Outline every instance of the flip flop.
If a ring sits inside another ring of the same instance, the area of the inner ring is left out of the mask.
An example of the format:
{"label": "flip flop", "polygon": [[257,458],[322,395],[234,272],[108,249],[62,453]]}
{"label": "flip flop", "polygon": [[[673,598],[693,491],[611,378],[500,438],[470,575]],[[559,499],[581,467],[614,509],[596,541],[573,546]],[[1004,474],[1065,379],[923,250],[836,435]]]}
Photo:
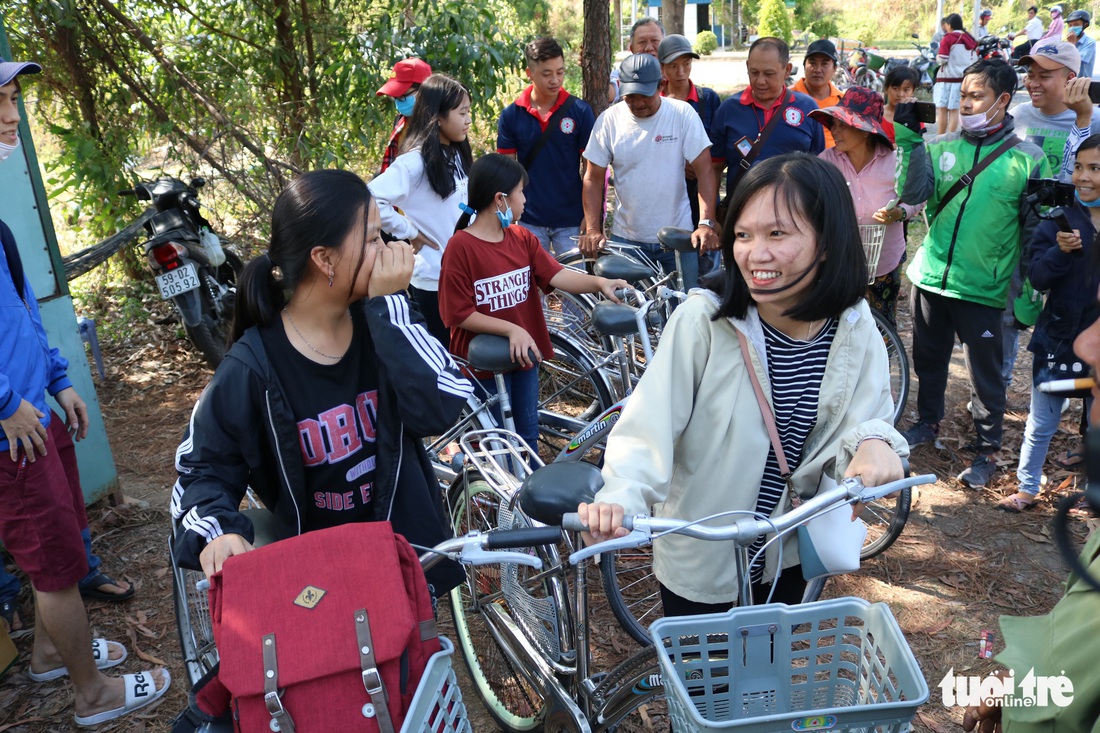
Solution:
{"label": "flip flop", "polygon": [[1002,511],[1013,513],[1021,513],[1030,510],[1035,504],[1035,499],[1026,502],[1020,498],[1019,494],[1015,494],[1004,498],[995,504],[995,508]]}
{"label": "flip flop", "polygon": [[156,681],[151,671],[124,675],[123,680],[125,688],[125,702],[122,707],[89,716],[74,715],[74,720],[78,726],[86,727],[98,725],[121,717],[153,703],[163,697],[170,687],[171,679],[169,671],[162,668],[164,684],[160,689],[156,689]]}
{"label": "flip flop", "polygon": [[1077,447],[1068,449],[1061,454],[1051,459],[1054,464],[1066,470],[1075,470],[1082,467],[1087,456],[1087,454],[1083,447]]}
{"label": "flip flop", "polygon": [[[126,648],[118,642],[110,642],[102,638],[95,638],[92,642],[92,651],[97,669],[102,670],[109,669],[122,663],[129,656]],[[69,675],[67,667],[63,666],[37,674],[28,668],[28,676],[35,682],[46,682]],[[108,646],[113,643],[122,648],[122,656],[116,659],[111,659],[109,655],[110,647]]]}
{"label": "flip flop", "polygon": [[[13,641],[35,633],[33,626],[26,626],[25,621],[19,613],[17,603],[14,599],[0,602],[0,616],[6,623],[9,636]],[[19,629],[14,629],[15,619],[17,613],[20,617],[20,623],[24,625]]]}
{"label": "flip flop", "polygon": [[96,576],[81,584],[79,589],[82,597],[91,600],[111,602],[120,602],[134,597],[135,591],[133,584],[125,593],[113,593],[100,591],[99,587],[107,584],[118,586],[117,580],[100,571]]}

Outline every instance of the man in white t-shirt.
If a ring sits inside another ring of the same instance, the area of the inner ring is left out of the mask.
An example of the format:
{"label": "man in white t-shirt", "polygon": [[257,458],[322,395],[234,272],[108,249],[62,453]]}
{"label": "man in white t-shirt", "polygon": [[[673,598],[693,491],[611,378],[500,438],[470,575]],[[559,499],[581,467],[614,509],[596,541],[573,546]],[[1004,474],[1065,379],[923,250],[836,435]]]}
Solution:
{"label": "man in white t-shirt", "polygon": [[[603,226],[605,170],[614,168],[616,203],[611,233],[615,240],[637,244],[658,259],[668,272],[676,266],[673,254],[660,251],[656,232],[667,225],[692,230],[690,209],[683,172],[685,162],[690,164],[698,180],[700,219],[690,238],[698,251],[713,251],[719,248],[715,210],[717,187],[710,154],[711,143],[698,115],[688,103],[659,95],[661,72],[658,60],[647,54],[632,54],[619,65],[624,103],[610,106],[597,119],[583,156],[589,161],[583,181],[584,232],[580,240],[580,250],[590,256],[598,252],[605,242]],[[685,288],[694,287],[698,278],[698,256],[696,252],[680,255]]]}
{"label": "man in white t-shirt", "polygon": [[1027,39],[1024,43],[1017,45],[1012,52],[1012,58],[1019,59],[1028,53],[1034,43],[1041,39],[1044,34],[1044,28],[1042,20],[1038,18],[1038,10],[1036,6],[1032,6],[1027,9],[1028,21],[1023,30],[1017,33],[1007,36],[1011,40],[1021,33],[1025,34]]}

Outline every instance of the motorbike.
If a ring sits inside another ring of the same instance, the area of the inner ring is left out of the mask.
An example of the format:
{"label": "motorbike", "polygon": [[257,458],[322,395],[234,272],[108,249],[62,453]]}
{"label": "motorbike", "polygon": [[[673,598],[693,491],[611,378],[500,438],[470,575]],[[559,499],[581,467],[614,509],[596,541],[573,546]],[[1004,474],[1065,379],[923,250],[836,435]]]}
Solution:
{"label": "motorbike", "polygon": [[[935,51],[928,45],[923,45],[919,43],[912,43],[919,55],[910,60],[909,65],[917,71],[920,75],[920,88],[931,92],[933,81],[932,74],[937,64]],[[919,35],[914,33],[911,37],[919,40]]]}
{"label": "motorbike", "polygon": [[224,358],[233,315],[237,278],[244,264],[231,246],[224,245],[200,211],[198,192],[206,182],[201,178],[193,178],[188,185],[179,179],[167,177],[135,184],[133,188],[118,193],[152,203],[155,213],[144,225],[148,237],[141,245],[163,300],[171,300],[190,340],[212,367],[217,367]]}
{"label": "motorbike", "polygon": [[979,40],[976,51],[980,59],[995,59],[1010,62],[1011,58],[1012,44],[1009,39],[991,35]]}

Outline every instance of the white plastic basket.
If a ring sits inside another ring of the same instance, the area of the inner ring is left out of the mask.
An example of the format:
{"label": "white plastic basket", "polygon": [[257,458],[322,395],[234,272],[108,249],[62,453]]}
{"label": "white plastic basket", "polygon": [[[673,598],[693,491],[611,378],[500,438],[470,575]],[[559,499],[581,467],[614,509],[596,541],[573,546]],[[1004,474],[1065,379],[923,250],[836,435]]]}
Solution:
{"label": "white plastic basket", "polygon": [[929,689],[914,656],[888,606],[852,597],[791,606],[776,604],[731,609],[728,613],[664,618],[651,625],[673,729],[681,733],[727,730],[747,733],[828,730],[833,733],[874,730],[878,733],[907,732],[918,707],[929,698]]}
{"label": "white plastic basket", "polygon": [[448,639],[440,637],[442,649],[430,658],[401,728],[401,733],[472,733],[458,683],[451,664],[454,648]]}
{"label": "white plastic basket", "polygon": [[860,235],[866,257],[869,276],[868,285],[873,284],[881,253],[886,226],[882,224],[859,225]]}

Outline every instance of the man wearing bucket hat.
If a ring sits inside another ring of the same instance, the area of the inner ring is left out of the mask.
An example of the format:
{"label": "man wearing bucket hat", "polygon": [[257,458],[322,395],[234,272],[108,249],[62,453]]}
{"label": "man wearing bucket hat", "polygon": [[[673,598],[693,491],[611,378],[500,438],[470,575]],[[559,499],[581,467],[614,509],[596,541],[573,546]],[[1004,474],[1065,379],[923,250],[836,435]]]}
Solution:
{"label": "man wearing bucket hat", "polygon": [[[717,190],[710,154],[710,141],[697,113],[685,102],[660,96],[661,69],[657,59],[647,54],[632,54],[619,65],[624,103],[611,106],[598,117],[584,154],[588,162],[583,185],[585,231],[580,240],[581,252],[593,256],[603,245],[604,180],[608,166],[615,170],[616,207],[611,231],[616,240],[637,244],[671,272],[675,267],[675,256],[661,249],[656,234],[665,225],[692,230],[690,210],[683,171],[688,162],[697,177],[701,217],[691,236],[692,244],[698,252],[711,252],[719,247],[714,209]],[[695,286],[699,274],[697,252],[680,255],[685,289]]]}
{"label": "man wearing bucket hat", "polygon": [[[835,45],[829,39],[819,39],[810,44],[807,49],[803,64],[804,76],[791,86],[792,91],[802,93],[811,97],[820,108],[831,107],[838,104],[842,93],[832,81],[838,65],[839,59]],[[824,132],[826,149],[832,147],[834,143],[831,133],[826,125]]]}
{"label": "man wearing bucket hat", "polygon": [[906,204],[886,209],[889,203],[897,198],[895,179],[897,159],[891,142],[883,126],[883,101],[880,95],[865,87],[850,87],[836,105],[810,112],[810,116],[834,132],[835,146],[822,152],[819,157],[835,165],[846,178],[860,225],[887,225],[875,272],[871,273],[875,279],[868,289],[868,302],[893,324],[900,285],[900,265],[907,250],[902,224],[923,208]]}
{"label": "man wearing bucket hat", "polygon": [[[722,100],[713,89],[695,85],[690,78],[693,59],[698,59],[699,55],[695,53],[689,40],[681,34],[671,34],[662,40],[658,49],[658,56],[663,76],[667,83],[661,92],[662,96],[687,102],[696,112],[707,131]],[[688,163],[685,167],[686,182],[692,215],[692,227],[697,226],[700,217],[698,201],[698,188],[694,173]]]}
{"label": "man wearing bucket hat", "polygon": [[1084,77],[1092,77],[1096,53],[1096,42],[1084,32],[1091,22],[1091,14],[1085,10],[1075,10],[1066,18],[1067,40],[1075,46],[1080,55],[1081,62],[1078,75]]}
{"label": "man wearing bucket hat", "polygon": [[[87,523],[73,452],[68,449],[72,437],[82,440],[88,429],[87,409],[66,375],[67,362],[49,346],[34,294],[10,229],[0,221],[0,391],[0,541],[30,579],[34,591],[36,632],[30,659],[29,676],[36,683],[69,676],[73,682],[77,725],[93,725],[118,718],[159,699],[167,690],[171,679],[166,669],[115,678],[104,675],[101,670],[120,664],[127,657],[123,645],[100,639],[93,640],[78,585],[89,569],[80,532]],[[19,76],[42,71],[37,63],[0,60],[0,161],[10,157],[20,146]],[[53,415],[44,400],[48,391],[66,413],[65,421]]]}
{"label": "man wearing bucket hat", "polygon": [[397,62],[393,68],[393,76],[376,92],[376,96],[388,96],[394,101],[397,113],[389,140],[385,149],[379,174],[386,170],[400,152],[400,145],[407,120],[411,117],[419,87],[432,73],[431,66],[419,58],[409,58]]}

